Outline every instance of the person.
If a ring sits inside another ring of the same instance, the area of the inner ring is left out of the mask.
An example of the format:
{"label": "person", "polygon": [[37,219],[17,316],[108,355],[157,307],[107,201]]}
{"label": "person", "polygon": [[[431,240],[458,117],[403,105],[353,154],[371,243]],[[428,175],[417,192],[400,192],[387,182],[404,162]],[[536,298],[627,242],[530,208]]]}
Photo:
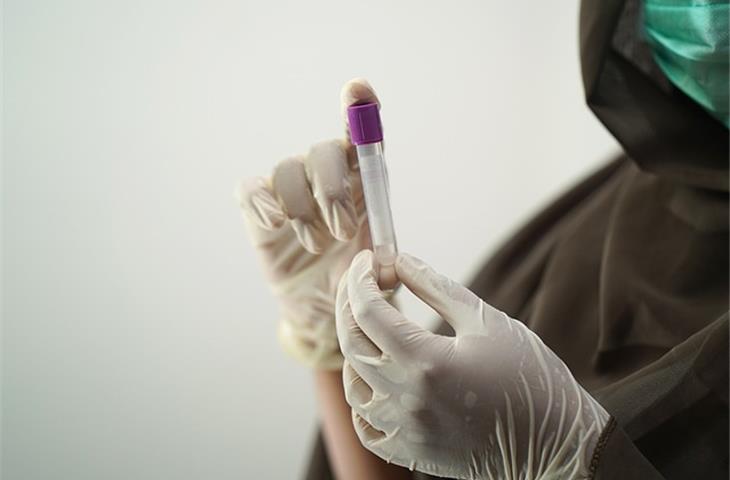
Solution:
{"label": "person", "polygon": [[[400,281],[446,321],[438,332],[426,331],[401,314],[377,285],[377,272],[368,243],[367,220],[352,146],[347,139],[316,143],[307,154],[277,163],[270,178],[258,177],[243,181],[238,195],[250,236],[282,308],[277,334],[284,349],[314,370],[323,426],[307,474],[308,479],[504,478],[701,479],[728,478],[728,227],[727,2],[678,0],[582,0],[580,20],[581,64],[587,103],[624,149],[617,157],[561,196],[501,247],[466,289],[409,254],[400,254],[395,267]],[[379,101],[373,89],[365,80],[353,80],[342,90],[342,106]]]}

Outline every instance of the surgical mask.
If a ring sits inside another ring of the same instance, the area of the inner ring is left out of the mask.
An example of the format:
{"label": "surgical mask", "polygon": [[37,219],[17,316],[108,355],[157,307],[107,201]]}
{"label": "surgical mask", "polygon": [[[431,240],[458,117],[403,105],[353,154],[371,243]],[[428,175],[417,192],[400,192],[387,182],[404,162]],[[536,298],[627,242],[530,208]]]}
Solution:
{"label": "surgical mask", "polygon": [[729,78],[728,73],[729,63],[728,30],[730,10],[728,0],[646,0],[644,4],[644,26],[650,43],[653,49],[655,61],[670,81],[724,124],[730,128],[730,117],[728,105]]}

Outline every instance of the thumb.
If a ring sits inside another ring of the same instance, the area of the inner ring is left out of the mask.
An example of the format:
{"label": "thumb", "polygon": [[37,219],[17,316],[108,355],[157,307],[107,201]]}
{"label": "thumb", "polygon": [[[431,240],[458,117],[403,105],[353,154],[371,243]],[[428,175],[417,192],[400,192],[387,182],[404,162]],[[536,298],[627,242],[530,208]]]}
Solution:
{"label": "thumb", "polygon": [[423,261],[406,253],[399,253],[395,265],[396,273],[403,284],[415,295],[431,307],[450,324],[458,336],[475,333],[484,333],[490,322],[501,320],[505,315],[484,302],[467,288],[434,270]]}
{"label": "thumb", "polygon": [[347,82],[343,87],[340,94],[341,104],[341,112],[345,126],[346,138],[343,143],[343,147],[347,153],[349,165],[354,169],[357,161],[351,140],[347,109],[353,105],[358,105],[370,103],[376,103],[380,109],[381,104],[374,90],[368,81],[363,78],[356,78]]}
{"label": "thumb", "polygon": [[373,88],[367,80],[363,78],[354,78],[347,82],[343,87],[340,94],[341,106],[341,113],[347,126],[347,108],[353,105],[372,103],[377,103],[380,108],[380,102]]}

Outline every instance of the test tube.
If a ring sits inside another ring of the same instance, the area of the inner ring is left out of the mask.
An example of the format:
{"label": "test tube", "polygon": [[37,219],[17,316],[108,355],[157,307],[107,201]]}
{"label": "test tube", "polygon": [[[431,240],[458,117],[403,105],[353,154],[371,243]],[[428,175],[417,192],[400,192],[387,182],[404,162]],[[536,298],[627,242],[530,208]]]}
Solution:
{"label": "test tube", "polygon": [[379,286],[385,290],[393,290],[398,283],[395,271],[395,263],[397,255],[397,246],[390,205],[388,179],[382,144],[383,137],[378,105],[374,103],[349,106],[348,115],[351,141],[356,148],[374,255],[379,267]]}

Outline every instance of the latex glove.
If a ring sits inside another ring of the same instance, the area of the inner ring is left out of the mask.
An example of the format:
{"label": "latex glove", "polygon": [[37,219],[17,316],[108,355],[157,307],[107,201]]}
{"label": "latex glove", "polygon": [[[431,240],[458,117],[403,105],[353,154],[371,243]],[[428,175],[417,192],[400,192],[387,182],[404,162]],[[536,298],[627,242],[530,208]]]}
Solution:
{"label": "latex glove", "polygon": [[401,282],[418,297],[439,313],[455,329],[456,337],[442,336],[429,332],[405,317],[387,302],[377,285],[372,252],[364,251],[355,257],[349,270],[340,283],[337,296],[337,330],[345,362],[343,369],[346,398],[352,409],[354,426],[363,445],[385,460],[429,474],[464,479],[563,479],[588,478],[591,454],[610,416],[576,381],[564,363],[528,328],[487,304],[466,288],[437,273],[421,261],[402,253],[396,261],[396,272]]}
{"label": "latex glove", "polygon": [[[357,163],[349,138],[322,142],[314,145],[307,154],[286,159],[276,165],[271,176],[249,178],[240,183],[237,195],[251,241],[259,256],[268,282],[279,299],[281,314],[277,336],[284,350],[308,366],[323,369],[340,369],[342,361],[335,330],[335,294],[338,281],[356,253],[371,244]],[[373,90],[365,80],[355,79],[344,85],[341,95],[342,112],[351,104],[378,101]]]}

